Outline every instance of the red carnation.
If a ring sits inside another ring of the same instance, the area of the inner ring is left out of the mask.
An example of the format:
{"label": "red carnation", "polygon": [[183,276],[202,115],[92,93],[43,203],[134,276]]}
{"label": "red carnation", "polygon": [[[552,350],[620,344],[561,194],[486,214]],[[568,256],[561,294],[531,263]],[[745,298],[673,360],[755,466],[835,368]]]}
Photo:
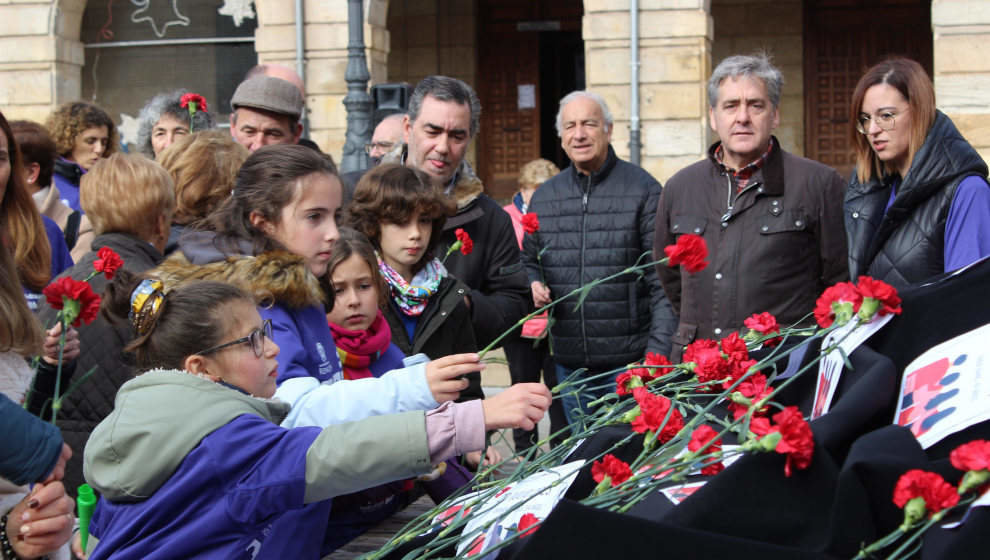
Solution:
{"label": "red carnation", "polygon": [[749,358],[747,344],[735,331],[728,336],[721,339],[721,343],[722,352],[728,356],[730,360],[737,361],[747,360]]}
{"label": "red carnation", "polygon": [[527,513],[521,516],[517,524],[517,528],[520,538],[533,534],[539,528],[540,519],[532,513]]}
{"label": "red carnation", "polygon": [[[763,335],[770,335],[780,332],[780,327],[775,317],[771,314],[767,312],[755,314],[746,319],[743,324],[754,332]],[[774,347],[781,341],[780,336],[763,341],[763,345],[770,349]]]}
{"label": "red carnation", "polygon": [[704,339],[700,339],[688,344],[682,357],[683,362],[686,363],[697,362],[697,358],[701,352],[713,349],[718,350],[718,343],[712,340]]}
{"label": "red carnation", "polygon": [[730,361],[729,364],[728,378],[723,383],[723,388],[728,389],[734,383],[746,375],[752,367],[757,364],[757,360],[747,359],[748,360],[734,361]]}
{"label": "red carnation", "polygon": [[99,272],[103,272],[107,280],[112,279],[116,271],[124,265],[123,261],[119,255],[112,249],[108,247],[103,247],[98,250],[97,254],[98,258],[93,263],[94,269]]}
{"label": "red carnation", "polygon": [[606,454],[601,461],[594,461],[591,471],[594,481],[600,483],[606,476],[610,477],[612,487],[617,486],[629,479],[633,475],[629,465],[611,454]]}
{"label": "red carnation", "polygon": [[469,255],[473,250],[473,241],[470,237],[468,233],[462,228],[456,228],[455,233],[457,240],[461,242],[460,250],[462,254]]}
{"label": "red carnation", "polygon": [[685,234],[678,237],[675,245],[669,245],[664,248],[664,252],[668,259],[668,266],[674,267],[681,264],[689,273],[697,273],[704,269],[708,264],[705,260],[708,254],[706,243],[702,237],[691,234]]}
{"label": "red carnation", "polygon": [[893,501],[899,508],[903,508],[912,499],[920,497],[924,499],[926,509],[931,515],[945,509],[955,506],[959,500],[959,495],[956,488],[944,480],[939,474],[918,469],[912,469],[903,474],[896,484],[893,495]]}
{"label": "red carnation", "polygon": [[812,431],[796,406],[789,406],[774,415],[773,420],[776,425],[771,428],[770,433],[779,432],[782,436],[775,449],[779,453],[786,455],[785,475],[789,477],[792,472],[792,467],[803,470],[810,465],[814,449],[814,441]]}
{"label": "red carnation", "polygon": [[76,280],[70,277],[61,277],[44,288],[43,292],[50,306],[54,309],[61,310],[67,320],[74,326],[79,327],[81,322],[88,324],[94,320],[99,312],[100,302],[100,297],[93,292],[89,283]]}
{"label": "red carnation", "polygon": [[[703,453],[708,454],[721,453],[722,439],[715,440],[711,445],[705,446],[716,437],[718,432],[708,425],[702,424],[695,429],[692,433],[690,442],[688,444],[688,451],[695,452],[705,447]],[[719,461],[708,465],[702,468],[701,473],[704,475],[715,475],[725,469],[723,462]]]}
{"label": "red carnation", "polygon": [[770,420],[764,417],[754,417],[750,420],[749,431],[756,435],[761,437],[766,435],[771,432],[772,428],[770,422]]}
{"label": "red carnation", "polygon": [[[622,396],[631,394],[632,389],[649,381],[663,376],[672,373],[672,369],[660,366],[672,366],[671,362],[664,356],[658,353],[648,352],[642,366],[655,366],[653,367],[631,367],[626,371],[618,375],[616,379],[617,389],[617,394]],[[633,378],[639,379],[633,382]]]}
{"label": "red carnation", "polygon": [[880,316],[891,314],[901,314],[900,305],[901,301],[895,288],[884,282],[867,276],[860,276],[856,288],[865,300],[859,310],[859,314],[862,319],[867,321],[872,319],[874,313]]}
{"label": "red carnation", "polygon": [[950,454],[950,461],[955,468],[962,471],[971,471],[990,470],[990,441],[984,440],[974,440],[955,448]]}
{"label": "red carnation", "polygon": [[655,432],[660,443],[665,443],[673,439],[684,426],[683,416],[677,408],[672,406],[671,401],[665,397],[653,394],[643,387],[633,388],[633,395],[640,407],[640,413],[632,422],[632,429],[638,433]]}
{"label": "red carnation", "polygon": [[533,234],[539,230],[539,222],[537,214],[533,213],[529,213],[522,215],[521,222],[523,229],[526,234]]}
{"label": "red carnation", "polygon": [[631,369],[621,373],[616,378],[616,393],[620,396],[631,395],[634,388],[643,386],[643,378],[637,372],[643,368],[637,368],[635,369]]}
{"label": "red carnation", "polygon": [[[694,372],[700,383],[709,383],[723,380],[730,377],[731,367],[729,361],[724,358],[718,349],[705,349],[699,351],[696,356]],[[709,385],[702,390],[711,390],[713,387]]]}
{"label": "red carnation", "polygon": [[863,297],[854,285],[848,282],[841,282],[827,288],[816,302],[814,313],[817,323],[823,328],[827,328],[832,325],[835,320],[845,324],[860,309]]}
{"label": "red carnation", "polygon": [[[771,395],[773,391],[773,387],[767,384],[767,378],[761,373],[754,373],[739,385],[736,390],[738,392],[752,403],[756,403],[761,400]],[[747,405],[730,401],[728,409],[732,412],[734,420],[737,420],[747,413],[749,409],[749,405]],[[757,415],[765,414],[768,408],[765,404],[753,413]]]}
{"label": "red carnation", "polygon": [[186,93],[180,97],[180,104],[182,108],[189,108],[190,103],[195,103],[190,112],[198,111],[207,111],[207,103],[204,97],[195,93]]}

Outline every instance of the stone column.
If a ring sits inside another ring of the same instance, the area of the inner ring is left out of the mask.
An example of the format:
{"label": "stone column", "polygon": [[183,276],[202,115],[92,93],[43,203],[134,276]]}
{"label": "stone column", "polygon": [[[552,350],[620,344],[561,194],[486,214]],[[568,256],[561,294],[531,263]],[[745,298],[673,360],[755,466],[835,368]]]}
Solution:
{"label": "stone column", "polygon": [[990,161],[990,58],[986,54],[986,40],[990,33],[990,4],[983,0],[934,0],[932,4],[932,15],[934,62],[934,80],[937,106],[951,118],[965,138],[978,150],[985,161]]}
{"label": "stone column", "polygon": [[[639,86],[642,152],[641,166],[663,183],[679,169],[703,157],[708,143],[708,116],[705,83],[710,73],[713,29],[709,0],[641,0],[639,19],[640,82]],[[628,3],[611,0],[585,0],[583,25],[586,59],[586,88],[601,94],[609,105],[615,120],[612,144],[620,158],[629,159],[630,43],[630,16]]]}
{"label": "stone column", "polygon": [[51,111],[61,103],[79,98],[81,94],[81,70],[84,63],[83,46],[79,39],[85,0],[61,0],[57,2],[21,2],[0,4],[0,105],[7,119],[28,119],[43,122]]}
{"label": "stone column", "polygon": [[[346,113],[343,100],[347,92],[345,77],[347,62],[348,25],[347,2],[340,1],[304,0],[304,55],[306,75],[306,103],[309,114],[310,138],[314,141],[339,164],[342,156],[346,129]],[[258,26],[255,37],[259,63],[277,63],[295,68],[295,21],[294,2],[286,0],[256,0]],[[372,83],[385,81],[389,37],[385,25],[387,0],[366,0],[364,4],[365,12],[364,40]]]}

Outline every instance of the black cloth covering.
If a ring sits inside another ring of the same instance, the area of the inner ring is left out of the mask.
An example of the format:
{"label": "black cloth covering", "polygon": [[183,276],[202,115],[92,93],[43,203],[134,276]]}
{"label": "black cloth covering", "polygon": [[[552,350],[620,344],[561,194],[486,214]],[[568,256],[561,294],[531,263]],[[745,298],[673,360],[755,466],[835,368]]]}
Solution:
{"label": "black cloth covering", "polygon": [[[903,520],[903,512],[891,502],[896,479],[914,467],[941,473],[951,484],[957,484],[963,473],[951,467],[947,455],[958,445],[978,438],[990,439],[990,422],[980,423],[950,436],[925,451],[908,430],[891,424],[902,370],[916,357],[933,346],[990,322],[990,301],[984,291],[990,284],[990,260],[986,259],[965,270],[901,291],[903,313],[849,356],[853,368],[844,370],[831,411],[811,423],[816,445],[811,467],[784,477],[784,457],[775,453],[744,456],[676,507],[658,491],[623,515],[578,504],[594,487],[589,465],[583,469],[563,500],[535,533],[502,551],[500,558],[700,558],[852,558],[864,546],[893,531]],[[976,508],[962,526],[948,531],[937,525],[926,533],[914,558],[990,558],[990,508]],[[617,426],[600,432],[579,448],[571,458],[594,458],[630,432]],[[814,374],[811,370],[778,397],[785,404],[796,404],[807,414],[814,390]],[[627,461],[635,457],[642,443],[639,436],[613,454]]]}

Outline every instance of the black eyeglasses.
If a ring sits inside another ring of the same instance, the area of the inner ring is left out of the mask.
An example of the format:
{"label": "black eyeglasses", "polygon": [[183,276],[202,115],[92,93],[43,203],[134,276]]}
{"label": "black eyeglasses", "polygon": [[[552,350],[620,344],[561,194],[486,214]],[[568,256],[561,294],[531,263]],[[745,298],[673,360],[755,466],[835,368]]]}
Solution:
{"label": "black eyeglasses", "polygon": [[196,353],[199,355],[204,355],[218,351],[232,346],[249,343],[256,357],[260,358],[264,356],[265,342],[265,338],[272,338],[272,328],[270,319],[265,319],[261,328],[257,328],[251,331],[249,335]]}

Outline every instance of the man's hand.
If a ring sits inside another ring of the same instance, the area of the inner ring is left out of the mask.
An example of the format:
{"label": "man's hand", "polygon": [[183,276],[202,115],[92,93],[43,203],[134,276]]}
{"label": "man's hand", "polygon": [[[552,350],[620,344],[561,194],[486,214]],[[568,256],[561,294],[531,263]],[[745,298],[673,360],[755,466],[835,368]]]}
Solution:
{"label": "man's hand", "polygon": [[538,281],[533,281],[531,284],[534,305],[538,308],[542,307],[548,304],[552,301],[550,290],[546,285]]}
{"label": "man's hand", "polygon": [[435,400],[439,403],[458,399],[461,391],[468,387],[468,381],[461,376],[476,371],[482,371],[486,366],[479,361],[479,354],[473,353],[451,355],[429,362],[426,366],[426,378],[432,394]]}
{"label": "man's hand", "polygon": [[6,529],[9,542],[19,558],[36,558],[52,553],[70,540],[74,523],[73,509],[74,505],[73,500],[66,495],[64,487],[59,480],[50,483],[36,485],[30,494],[9,512]]}

